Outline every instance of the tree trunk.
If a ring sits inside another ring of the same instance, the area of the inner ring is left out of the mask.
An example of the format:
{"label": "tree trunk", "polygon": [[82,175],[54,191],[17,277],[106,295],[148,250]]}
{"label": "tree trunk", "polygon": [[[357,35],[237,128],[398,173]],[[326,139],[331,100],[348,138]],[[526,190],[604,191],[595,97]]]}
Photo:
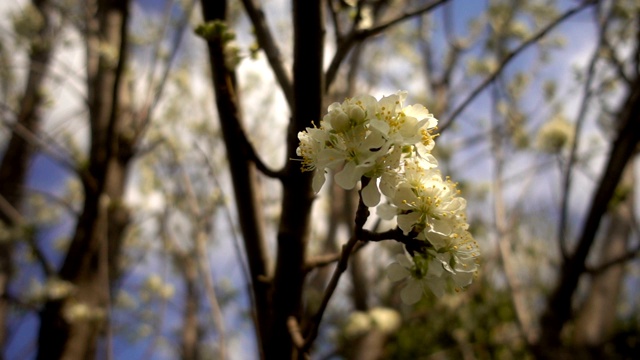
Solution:
{"label": "tree trunk", "polygon": [[[625,263],[618,263],[607,268],[600,272],[593,275],[589,292],[585,301],[577,315],[574,337],[574,343],[577,347],[590,349],[591,354],[601,353],[601,348],[608,340],[612,333],[616,317],[615,315],[624,276]],[[623,197],[610,211],[610,219],[606,233],[602,240],[602,249],[600,253],[599,262],[605,264],[623,257],[626,253],[632,227],[633,215],[635,178],[633,172],[634,168],[630,162],[626,169],[618,189]]]}
{"label": "tree trunk", "polygon": [[[264,227],[264,219],[261,215],[260,203],[258,189],[256,167],[253,161],[249,156],[247,140],[244,133],[234,70],[226,67],[224,52],[225,41],[221,33],[205,35],[207,42],[217,108],[221,125],[233,183],[235,200],[237,209],[249,266],[253,296],[255,303],[255,318],[258,347],[263,357],[268,335],[274,331],[271,327],[270,316],[271,308],[269,284],[265,281],[269,278]],[[204,21],[225,21],[227,5],[226,1],[211,2],[207,1],[201,1]]]}
{"label": "tree trunk", "polygon": [[[123,86],[122,76],[126,62],[128,0],[101,1],[92,9],[93,3],[87,3],[88,25],[88,92],[91,138],[88,168],[82,174],[85,196],[84,206],[75,228],[75,232],[68,251],[59,273],[61,279],[71,282],[76,287],[73,296],[60,300],[47,302],[42,310],[38,342],[38,359],[90,359],[95,357],[97,340],[108,322],[109,290],[112,276],[109,271],[118,260],[120,239],[129,217],[122,203],[128,163],[133,153],[135,139],[125,136],[126,125],[130,125],[130,113],[125,112],[121,105]],[[112,56],[114,52],[119,55],[115,60]],[[104,51],[105,47],[112,51]]]}
{"label": "tree trunk", "polygon": [[[294,347],[287,325],[288,317],[296,317],[300,324],[302,291],[305,274],[304,269],[310,224],[310,214],[313,195],[311,188],[311,174],[300,170],[299,163],[288,161],[282,181],[284,191],[282,203],[282,211],[277,238],[277,262],[274,283],[273,307],[274,311],[273,328],[266,350],[267,359],[294,359],[302,356]],[[294,99],[293,114],[287,137],[287,159],[296,158],[296,150],[299,143],[297,135],[314,121],[321,119],[324,82],[322,63],[323,59],[324,33],[324,26],[321,0],[305,1],[293,0],[294,51],[293,78]]]}
{"label": "tree trunk", "polygon": [[[56,29],[51,20],[51,11],[48,0],[33,0],[32,3],[42,16],[43,24],[38,33],[38,37],[32,40],[29,69],[26,86],[19,104],[15,126],[32,134],[38,134],[41,119],[38,111],[42,101],[42,86],[50,60],[53,48]],[[23,188],[26,178],[31,157],[36,147],[17,132],[13,131],[0,163],[0,196],[11,209],[4,210],[16,210],[20,214],[20,207],[23,197]],[[6,321],[9,309],[7,290],[13,274],[13,241],[1,241],[0,246],[0,349],[4,349],[7,331],[6,326]],[[18,225],[11,216],[4,211],[0,211],[0,223],[4,226],[10,228]],[[0,352],[0,360],[4,357]]]}
{"label": "tree trunk", "polygon": [[640,136],[640,78],[636,78],[633,82],[619,114],[619,124],[617,133],[607,160],[606,165],[595,191],[576,249],[562,264],[558,281],[548,300],[546,308],[541,318],[541,325],[540,338],[534,349],[540,358],[557,358],[558,350],[562,343],[561,334],[563,327],[572,317],[573,310],[572,306],[573,296],[578,286],[579,279],[586,269],[586,259],[590,252],[603,215],[604,215],[625,168],[636,152]]}
{"label": "tree trunk", "polygon": [[199,302],[197,287],[198,279],[198,274],[197,263],[193,259],[197,259],[197,255],[193,253],[186,253],[177,255],[180,266],[178,268],[182,273],[185,283],[186,290],[184,296],[184,302],[185,302],[181,335],[181,360],[194,360],[199,359],[198,348],[200,337],[200,331],[198,318]]}

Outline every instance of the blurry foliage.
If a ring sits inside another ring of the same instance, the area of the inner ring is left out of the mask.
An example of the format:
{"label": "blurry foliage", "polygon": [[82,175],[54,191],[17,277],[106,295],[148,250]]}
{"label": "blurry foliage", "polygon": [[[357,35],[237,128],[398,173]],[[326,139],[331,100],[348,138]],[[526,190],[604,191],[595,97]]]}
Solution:
{"label": "blurry foliage", "polygon": [[438,302],[432,298],[422,301],[406,314],[405,325],[389,340],[386,357],[390,359],[449,359],[465,357],[465,353],[469,353],[478,359],[526,359],[531,357],[520,334],[508,291],[504,289],[497,288],[486,278],[478,281],[466,293],[454,295],[460,299],[445,298]]}

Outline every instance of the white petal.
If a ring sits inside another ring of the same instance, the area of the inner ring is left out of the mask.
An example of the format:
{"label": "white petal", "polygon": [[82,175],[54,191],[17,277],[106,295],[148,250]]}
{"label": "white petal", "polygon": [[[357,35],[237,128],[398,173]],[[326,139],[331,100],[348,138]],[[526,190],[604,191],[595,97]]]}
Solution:
{"label": "white petal", "polygon": [[426,237],[427,240],[433,245],[436,250],[438,250],[447,245],[447,241],[448,237],[439,233],[433,231],[432,232],[430,228],[425,228],[425,230],[421,233],[424,233]]}
{"label": "white petal", "polygon": [[[370,128],[371,132],[367,136],[360,146],[361,149],[367,151],[374,149],[382,148],[386,141],[382,132],[374,128]],[[375,153],[379,156],[386,154],[386,149],[387,151],[389,147],[388,144],[385,151],[378,151]]]}
{"label": "white petal", "polygon": [[322,170],[316,170],[313,177],[312,182],[312,186],[314,193],[318,193],[322,187],[326,180],[324,171]]}
{"label": "white petal", "polygon": [[410,305],[414,304],[420,300],[422,296],[423,292],[422,282],[414,279],[410,279],[406,287],[402,289],[400,295],[402,300],[405,304]]}
{"label": "white petal", "polygon": [[473,273],[467,272],[460,272],[453,276],[453,279],[457,286],[461,287],[465,287],[469,285],[472,282],[473,278]]}
{"label": "white petal", "polygon": [[341,151],[334,149],[323,149],[318,153],[317,162],[317,168],[327,168],[334,169],[341,165],[345,160],[345,154]]}
{"label": "white petal", "polygon": [[406,210],[411,209],[411,206],[408,204],[417,204],[420,200],[416,196],[410,186],[405,185],[403,184],[397,188],[394,199],[393,200],[396,205],[400,208]]}
{"label": "white petal", "polygon": [[465,209],[466,207],[466,200],[463,198],[455,197],[457,198],[454,198],[441,209],[444,211],[461,211]]}
{"label": "white petal", "polygon": [[410,212],[412,213],[398,215],[397,220],[398,226],[402,229],[404,234],[406,235],[413,230],[414,225],[416,224],[419,219],[420,215],[419,214],[415,212]]}
{"label": "white petal", "polygon": [[356,165],[352,162],[347,162],[342,170],[335,175],[335,180],[337,184],[345,190],[349,190],[354,188],[359,179],[359,177],[356,173],[355,169]]}
{"label": "white petal", "polygon": [[386,196],[390,198],[394,197],[397,186],[398,177],[396,173],[388,171],[382,174],[379,187],[382,193]]}
{"label": "white petal", "polygon": [[428,153],[424,153],[420,155],[422,157],[417,158],[421,167],[425,169],[432,169],[437,167],[438,165],[438,161],[432,154]]}
{"label": "white petal", "polygon": [[404,267],[400,264],[396,262],[394,262],[387,267],[387,277],[392,281],[399,281],[404,279],[410,276],[410,272]]}
{"label": "white petal", "polygon": [[396,260],[399,264],[408,269],[412,268],[413,266],[414,265],[412,260],[407,255],[403,253],[404,254],[400,254],[396,255]]}
{"label": "white petal", "polygon": [[371,120],[369,124],[370,124],[371,128],[378,130],[379,132],[384,134],[388,134],[389,130],[389,124],[384,121],[375,118]]}
{"label": "white petal", "polygon": [[415,134],[420,134],[418,133],[417,132],[417,120],[415,117],[409,116],[404,117],[404,122],[402,126],[399,130],[400,134],[404,137],[407,138],[414,137],[419,139],[419,137]]}
{"label": "white petal", "polygon": [[429,263],[429,265],[427,275],[431,278],[439,278],[443,276],[444,270],[442,263],[439,259],[438,259],[433,258]]}
{"label": "white petal", "polygon": [[374,207],[378,205],[380,201],[380,193],[378,189],[377,183],[377,179],[371,179],[369,183],[363,188],[361,192],[364,204],[368,207]]}
{"label": "white petal", "polygon": [[453,219],[449,218],[444,218],[446,219],[438,220],[434,219],[431,223],[431,231],[440,234],[444,236],[447,236],[451,234],[455,225]]}
{"label": "white petal", "polygon": [[413,104],[415,105],[410,105],[403,108],[403,112],[408,116],[414,117],[420,120],[427,118],[430,114],[427,108],[420,104]]}
{"label": "white petal", "polygon": [[397,208],[387,203],[379,205],[376,209],[376,212],[379,217],[385,220],[390,220],[394,218],[397,214]]}
{"label": "white petal", "polygon": [[428,286],[435,296],[440,297],[442,297],[444,293],[445,287],[445,282],[443,279],[435,278],[434,279],[430,279],[427,283]]}
{"label": "white petal", "polygon": [[442,268],[446,271],[451,274],[455,274],[455,272],[450,265],[449,262],[444,260],[445,259],[440,259],[441,265],[442,263]]}

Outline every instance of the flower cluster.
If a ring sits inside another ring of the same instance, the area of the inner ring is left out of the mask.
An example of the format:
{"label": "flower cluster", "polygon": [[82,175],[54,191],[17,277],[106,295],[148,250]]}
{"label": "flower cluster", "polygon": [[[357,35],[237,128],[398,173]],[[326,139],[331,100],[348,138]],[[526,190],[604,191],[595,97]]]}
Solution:
{"label": "flower cluster", "polygon": [[[316,193],[322,188],[328,172],[333,173],[336,184],[345,189],[353,189],[361,179],[369,178],[361,192],[363,203],[369,207],[377,207],[377,213],[382,219],[396,220],[405,237],[414,238],[424,245],[390,265],[388,275],[393,280],[410,279],[401,293],[404,302],[413,303],[420,299],[424,289],[429,289],[438,296],[442,295],[446,287],[452,287],[456,290],[469,285],[477,270],[478,246],[469,232],[466,217],[466,201],[458,195],[455,183],[443,178],[437,168],[439,162],[430,154],[433,149],[437,120],[424,106],[418,104],[403,106],[407,93],[401,91],[378,100],[368,94],[348,99],[343,102],[331,104],[319,127],[308,128],[297,135],[300,141],[297,153],[302,159],[302,171],[314,171],[312,187]],[[381,194],[388,200],[381,205]]]}

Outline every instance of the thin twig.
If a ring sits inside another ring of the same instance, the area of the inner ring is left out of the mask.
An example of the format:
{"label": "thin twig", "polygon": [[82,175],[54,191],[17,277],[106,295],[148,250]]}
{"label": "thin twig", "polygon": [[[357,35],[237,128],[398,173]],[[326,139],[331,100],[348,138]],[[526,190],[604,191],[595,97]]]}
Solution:
{"label": "thin twig", "polygon": [[6,119],[2,119],[3,124],[27,142],[36,147],[46,156],[65,169],[66,169],[75,174],[81,174],[81,172],[77,169],[75,164],[66,157],[59,154],[65,154],[66,152],[63,147],[58,144],[53,138],[47,137],[43,134],[36,134],[20,123],[11,123]]}
{"label": "thin twig", "polygon": [[[401,229],[397,227],[383,232],[377,232],[364,229],[360,229],[358,237],[360,241],[352,249],[351,254],[354,254],[363,248],[370,242],[377,242],[393,240],[404,244],[408,251],[417,251],[429,245],[423,241],[415,239],[415,234],[409,234],[405,235]],[[305,266],[305,271],[310,271],[316,268],[326,266],[339,261],[343,256],[342,252],[338,253],[335,253],[316,256],[308,260]]]}
{"label": "thin twig", "polygon": [[340,258],[328,285],[324,293],[320,306],[315,315],[311,318],[310,328],[306,337],[303,346],[299,348],[302,353],[306,353],[310,349],[318,334],[319,327],[328,304],[336,289],[342,274],[347,269],[349,257],[359,240],[358,238],[361,234],[365,223],[370,214],[369,209],[364,203],[361,195],[362,190],[371,179],[362,176],[361,181],[361,188],[359,191],[359,200],[356,212],[354,233],[345,245],[343,245]]}
{"label": "thin twig", "polygon": [[[492,134],[492,151],[495,161],[493,179],[493,201],[494,225],[498,240],[498,247],[500,258],[510,292],[510,299],[516,314],[517,324],[527,345],[533,344],[535,340],[535,335],[531,323],[531,314],[527,309],[526,298],[524,292],[525,288],[517,275],[516,270],[512,262],[513,255],[511,249],[512,238],[510,234],[512,230],[509,223],[506,206],[503,194],[504,188],[503,179],[504,181],[503,172],[505,161],[505,151],[503,143],[504,139],[502,132],[494,131]],[[492,119],[494,119],[493,127],[498,128],[497,102],[499,97],[496,84],[494,85],[491,92],[492,98]]]}
{"label": "thin twig", "polygon": [[298,348],[303,348],[304,346],[305,340],[303,336],[298,322],[296,318],[292,316],[288,317],[287,325],[288,329],[294,344]]}
{"label": "thin twig", "polygon": [[242,144],[247,153],[248,158],[255,164],[257,170],[258,170],[263,174],[268,177],[279,179],[283,177],[284,173],[283,169],[278,170],[274,170],[269,167],[260,157],[246,135],[244,129],[240,129],[240,133],[241,139]]}
{"label": "thin twig", "polygon": [[224,319],[219,302],[218,302],[210,266],[206,253],[206,244],[207,234],[204,228],[208,218],[208,214],[203,214],[201,208],[198,203],[197,197],[193,189],[192,183],[184,168],[185,167],[181,167],[181,171],[183,176],[183,182],[192,218],[196,219],[197,226],[194,246],[202,278],[204,279],[204,283],[205,293],[211,309],[212,320],[218,332],[219,342],[219,356],[222,360],[226,358],[226,332],[224,323]]}
{"label": "thin twig", "polygon": [[610,260],[606,262],[595,267],[587,267],[586,272],[592,275],[596,275],[603,272],[611,267],[621,264],[627,261],[631,260],[640,256],[640,244],[634,248],[630,250],[624,254],[616,258]]}
{"label": "thin twig", "polygon": [[[338,261],[341,257],[341,253],[340,252],[334,253],[319,255],[313,257],[307,260],[304,268],[306,272],[319,268],[330,265]],[[353,255],[366,246],[369,242],[358,242],[352,251]]]}
{"label": "thin twig", "polygon": [[595,75],[595,68],[599,55],[599,50],[604,40],[605,33],[609,18],[608,16],[599,33],[599,40],[588,65],[585,82],[583,88],[583,97],[579,108],[574,131],[573,138],[569,152],[568,160],[564,169],[561,192],[562,196],[561,201],[560,216],[557,239],[560,247],[562,257],[566,260],[570,256],[566,244],[566,231],[568,215],[569,195],[571,187],[572,173],[574,165],[577,160],[577,149],[582,127],[585,120],[590,100],[593,93],[591,88]]}
{"label": "thin twig", "polygon": [[624,64],[619,58],[615,50],[612,45],[604,35],[602,41],[602,46],[606,49],[608,53],[608,57],[611,61],[615,69],[618,76],[629,86],[632,82],[625,72]]}
{"label": "thin twig", "polygon": [[312,319],[312,323],[310,331],[306,338],[302,347],[300,348],[302,352],[307,352],[315,340],[318,334],[318,330],[329,301],[336,289],[342,274],[347,268],[349,257],[358,240],[358,239],[354,234],[345,245],[343,245],[340,258],[328,285],[324,293],[320,307]]}
{"label": "thin twig", "polygon": [[[171,70],[174,61],[177,56],[179,48],[183,39],[183,35],[195,6],[196,0],[192,0],[185,12],[179,24],[175,28],[171,51],[169,56],[165,64],[160,80],[153,91],[153,95],[149,94],[142,111],[137,128],[135,129],[137,137],[140,138],[146,130],[150,121],[152,113],[161,98]],[[153,61],[154,65],[151,68],[150,79],[155,68],[155,61],[159,58],[159,47]],[[166,24],[170,24],[169,18],[171,13],[171,6],[168,6]],[[152,83],[151,78],[148,83]],[[158,40],[157,44],[162,43]]]}
{"label": "thin twig", "polygon": [[329,89],[335,79],[339,68],[342,62],[354,45],[371,37],[379,34],[391,27],[399,24],[415,16],[423,14],[433,10],[438,6],[445,3],[450,0],[437,0],[413,11],[406,12],[398,17],[378,26],[365,29],[355,29],[343,38],[343,41],[339,42],[336,52],[332,60],[326,73],[325,84],[325,90]]}
{"label": "thin twig", "polygon": [[286,100],[291,109],[293,106],[293,91],[292,82],[289,75],[284,67],[281,54],[269,28],[262,8],[253,0],[242,0],[242,2],[255,30],[254,32],[259,45],[264,51],[268,61],[283,92]]}
{"label": "thin twig", "polygon": [[[236,224],[232,215],[232,211],[229,206],[227,201],[222,201],[222,206],[227,222],[232,228],[231,234],[235,251],[245,282],[248,286],[250,288],[251,279],[248,266],[242,254],[243,254],[241,247],[240,240],[236,231],[235,232]],[[217,175],[214,170],[215,168],[206,152],[196,143],[196,148],[201,152],[209,170],[209,174],[214,183],[217,188],[222,190],[222,187]],[[253,294],[250,290],[248,294]]]}
{"label": "thin twig", "polygon": [[[38,246],[35,240],[35,234],[29,232],[27,235],[26,240],[31,249],[43,268],[44,273],[48,276],[52,276],[56,273],[55,268],[51,262],[47,258],[43,251]],[[14,224],[19,227],[28,227],[29,225],[20,213],[4,196],[0,195],[0,211]]]}
{"label": "thin twig", "polygon": [[218,332],[219,353],[218,354],[220,359],[226,359],[226,333],[223,314],[215,290],[213,276],[209,260],[206,255],[205,247],[205,243],[207,236],[203,229],[199,229],[196,238],[196,248],[197,256],[199,259],[201,274],[204,279],[204,286],[207,299],[211,308],[212,318]]}
{"label": "thin twig", "polygon": [[502,60],[494,72],[490,75],[470,93],[468,97],[459,105],[455,109],[439,127],[439,132],[441,133],[453,124],[458,117],[475,98],[500,75],[507,65],[518,55],[530,46],[536,43],[548,33],[567,19],[590,6],[595,4],[598,0],[587,1],[578,6],[571,9],[566,12],[530,38],[522,43],[515,49],[508,53]]}

